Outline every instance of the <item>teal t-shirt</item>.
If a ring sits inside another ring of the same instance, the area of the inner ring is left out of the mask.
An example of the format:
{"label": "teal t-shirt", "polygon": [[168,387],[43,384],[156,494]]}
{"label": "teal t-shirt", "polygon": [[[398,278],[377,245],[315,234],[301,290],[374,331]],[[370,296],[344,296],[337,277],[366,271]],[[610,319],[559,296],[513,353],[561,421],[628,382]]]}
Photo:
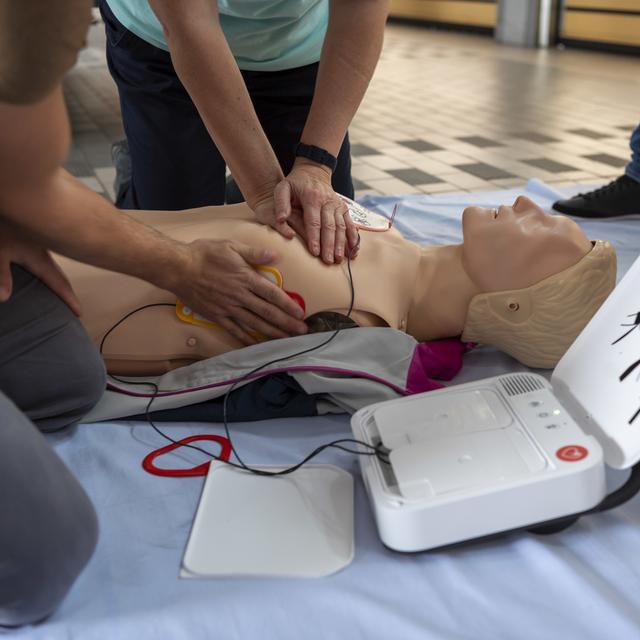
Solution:
{"label": "teal t-shirt", "polygon": [[[239,67],[245,70],[276,71],[304,66],[318,61],[328,22],[328,0],[218,0],[221,27]],[[108,4],[116,18],[129,30],[147,42],[157,47],[168,50],[162,27],[147,0],[108,0]]]}

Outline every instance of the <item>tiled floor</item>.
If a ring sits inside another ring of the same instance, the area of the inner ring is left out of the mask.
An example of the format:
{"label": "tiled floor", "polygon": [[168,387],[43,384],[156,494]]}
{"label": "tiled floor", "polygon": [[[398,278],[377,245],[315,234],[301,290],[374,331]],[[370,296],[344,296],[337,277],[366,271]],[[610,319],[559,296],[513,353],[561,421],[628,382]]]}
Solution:
{"label": "tiled floor", "polygon": [[[605,182],[620,174],[629,157],[628,142],[630,132],[640,120],[640,66],[638,58],[572,50],[528,50],[497,45],[491,38],[394,24],[388,26],[383,54],[368,93],[350,129],[356,194],[406,194],[480,190],[516,186],[535,176],[547,182]],[[88,47],[82,54],[78,66],[66,77],[65,90],[73,128],[73,145],[66,167],[89,186],[113,198],[110,143],[122,137],[117,92],[106,68],[102,24],[92,27]]]}

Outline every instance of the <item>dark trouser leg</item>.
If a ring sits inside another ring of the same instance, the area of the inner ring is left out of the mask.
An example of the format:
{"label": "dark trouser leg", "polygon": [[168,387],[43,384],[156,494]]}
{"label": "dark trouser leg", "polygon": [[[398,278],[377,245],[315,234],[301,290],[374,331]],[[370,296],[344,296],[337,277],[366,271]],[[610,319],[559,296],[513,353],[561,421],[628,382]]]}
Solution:
{"label": "dark trouser leg", "polygon": [[9,301],[0,305],[0,391],[6,395],[43,431],[55,430],[77,422],[93,407],[105,390],[105,373],[102,359],[81,324],[64,302],[39,280],[21,268],[14,265],[12,271],[14,286],[13,293]]}
{"label": "dark trouser leg", "polygon": [[632,133],[630,138],[631,160],[625,168],[625,174],[637,182],[640,182],[640,125],[638,125]]}
{"label": "dark trouser leg", "polygon": [[12,269],[14,288],[10,300],[0,305],[0,515],[0,625],[17,625],[38,621],[50,613],[57,607],[92,554],[97,538],[97,523],[94,510],[84,491],[33,424],[43,430],[58,429],[76,422],[94,405],[104,390],[105,378],[104,367],[95,347],[67,306],[41,282],[15,265]]}
{"label": "dark trouser leg", "polygon": [[[225,190],[225,163],[206,130],[194,105],[176,74],[168,53],[143,41],[121,25],[114,16],[105,1],[100,1],[107,37],[107,60],[111,74],[118,87],[124,127],[129,145],[132,165],[132,178],[130,188],[117,203],[122,208],[175,210],[223,203]],[[243,76],[259,119],[285,173],[289,172],[312,101],[318,64],[277,72],[260,72],[244,71]],[[353,198],[349,139],[347,134],[338,156],[338,165],[332,177],[333,188],[339,193]]]}
{"label": "dark trouser leg", "polygon": [[[301,137],[310,108],[314,93],[318,64],[314,64],[303,67],[277,72],[265,72],[243,71],[243,76],[262,126],[286,175],[292,167],[295,157],[295,149]],[[332,186],[337,193],[353,198],[354,194],[351,172],[350,144],[347,133],[338,156],[338,164],[332,176]]]}
{"label": "dark trouser leg", "polygon": [[132,167],[131,183],[117,203],[120,208],[177,210],[224,203],[225,181],[225,162],[212,141],[194,105],[175,72],[169,53],[147,43],[123,27],[113,15],[103,0],[100,4],[107,37],[107,60],[111,74],[118,88],[124,128],[128,141]]}

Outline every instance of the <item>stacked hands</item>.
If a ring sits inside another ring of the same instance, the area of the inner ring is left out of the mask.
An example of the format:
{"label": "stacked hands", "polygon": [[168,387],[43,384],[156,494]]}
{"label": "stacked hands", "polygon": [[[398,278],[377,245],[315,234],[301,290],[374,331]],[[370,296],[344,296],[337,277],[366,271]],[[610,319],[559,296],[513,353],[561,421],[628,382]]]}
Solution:
{"label": "stacked hands", "polygon": [[309,252],[313,255],[321,258],[326,264],[342,263],[348,250],[354,258],[358,243],[358,232],[350,216],[346,202],[332,190],[330,172],[315,163],[308,163],[298,158],[290,174],[277,185],[272,196],[256,203],[249,202],[259,222],[270,226],[287,239],[293,238],[296,233],[306,241]]}
{"label": "stacked hands", "polygon": [[[173,256],[169,256],[172,267],[155,277],[156,284],[170,291],[199,314],[222,326],[245,345],[256,344],[256,333],[271,339],[307,333],[303,310],[281,289],[258,274],[255,267],[272,264],[277,258],[274,252],[234,241],[206,239],[186,244],[172,241]],[[290,173],[265,198],[249,203],[260,223],[270,226],[290,241],[297,235],[304,241],[310,253],[328,264],[341,264],[346,257],[355,258],[358,247],[358,231],[350,217],[346,202],[332,190],[330,172],[318,166],[299,159]],[[0,225],[0,302],[8,300],[12,287],[10,263],[20,265],[38,277],[63,299],[77,316],[81,313],[80,305],[68,280],[44,248],[20,236],[14,227]]]}

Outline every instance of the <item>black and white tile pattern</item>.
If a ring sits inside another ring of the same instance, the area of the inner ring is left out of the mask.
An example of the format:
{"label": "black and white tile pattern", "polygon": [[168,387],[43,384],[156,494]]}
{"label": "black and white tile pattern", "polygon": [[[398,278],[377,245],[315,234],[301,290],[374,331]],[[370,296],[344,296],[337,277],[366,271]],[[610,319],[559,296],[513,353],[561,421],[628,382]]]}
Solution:
{"label": "black and white tile pattern", "polygon": [[[356,194],[410,194],[486,190],[516,186],[533,177],[549,182],[605,182],[619,175],[629,158],[628,137],[640,118],[640,78],[637,58],[600,53],[568,50],[537,51],[500,46],[487,37],[393,24],[388,26],[384,50],[370,89],[350,129]],[[110,145],[123,136],[117,92],[106,67],[102,24],[91,27],[89,45],[65,81],[65,93],[73,130],[73,143],[66,167],[87,185],[113,199],[112,185],[115,172],[111,164]]]}

